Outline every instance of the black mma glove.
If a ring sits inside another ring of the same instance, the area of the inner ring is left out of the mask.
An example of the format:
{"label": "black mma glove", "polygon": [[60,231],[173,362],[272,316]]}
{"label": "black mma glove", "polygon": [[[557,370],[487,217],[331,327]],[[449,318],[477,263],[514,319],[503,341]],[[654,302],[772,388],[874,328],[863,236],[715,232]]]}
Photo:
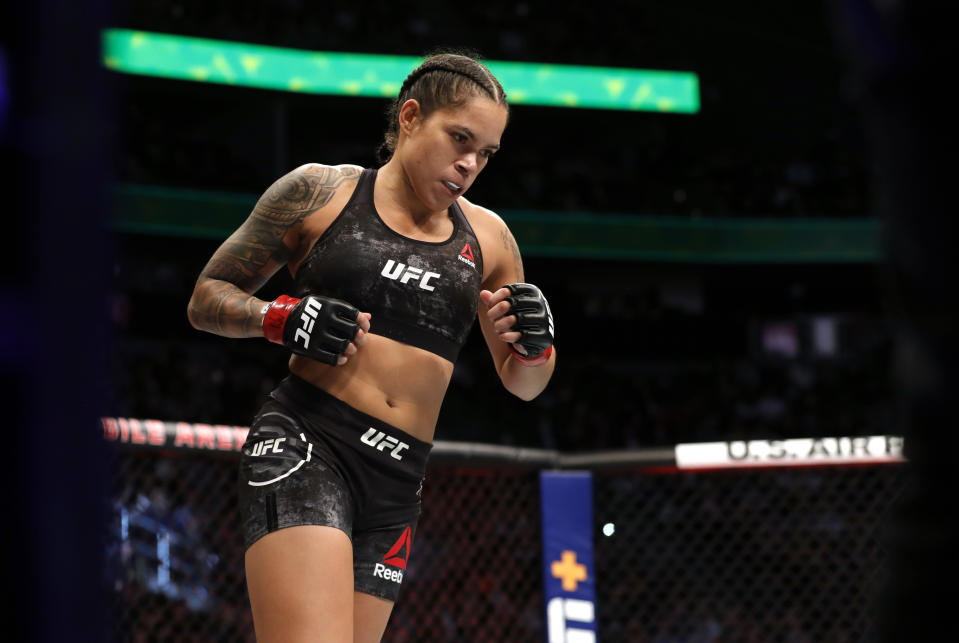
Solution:
{"label": "black mma glove", "polygon": [[281,295],[266,308],[263,323],[263,334],[269,341],[284,345],[293,352],[330,365],[337,365],[339,357],[354,338],[359,328],[357,321],[358,309],[343,301],[323,296],[310,295],[301,299]]}
{"label": "black mma glove", "polygon": [[[511,309],[508,313],[516,316],[516,321],[511,330],[520,331],[522,335],[519,341],[510,345],[516,358],[524,365],[537,366],[549,360],[554,338],[554,326],[549,306],[541,291],[536,286],[526,283],[517,283],[504,286],[510,290],[511,296],[504,298],[511,303]],[[525,354],[514,348],[517,343],[525,350]]]}

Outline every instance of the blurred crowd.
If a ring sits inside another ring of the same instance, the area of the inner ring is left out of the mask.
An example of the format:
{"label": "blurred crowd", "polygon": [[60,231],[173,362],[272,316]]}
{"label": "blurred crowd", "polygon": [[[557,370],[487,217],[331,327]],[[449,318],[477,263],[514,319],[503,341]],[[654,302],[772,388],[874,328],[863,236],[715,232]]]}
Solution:
{"label": "blurred crowd", "polygon": [[158,457],[154,454],[129,452],[116,455],[112,468],[115,480],[110,522],[106,536],[106,566],[103,571],[105,585],[115,593],[112,617],[114,631],[133,643],[161,641],[203,642],[252,640],[253,624],[246,597],[242,563],[244,548],[238,527],[240,519],[232,488],[236,461],[230,458]]}
{"label": "blurred crowd", "polygon": [[[548,293],[557,321],[558,368],[546,392],[529,404],[512,397],[499,383],[479,330],[475,327],[456,365],[436,433],[436,439],[577,450],[649,447],[696,441],[814,437],[895,433],[895,421],[890,374],[891,355],[890,332],[877,307],[878,293],[857,298],[843,293],[839,303],[817,300],[815,292],[840,281],[839,270],[825,270],[801,287],[785,285],[790,291],[808,290],[806,299],[788,299],[793,312],[783,312],[753,268],[741,268],[725,278],[747,294],[728,302],[726,290],[717,295],[697,293],[703,285],[665,286],[639,268],[623,277],[633,288],[619,287],[604,276],[583,274],[583,262],[543,263],[530,259],[526,271]],[[268,393],[287,375],[288,352],[264,341],[225,339],[191,329],[184,313],[193,282],[214,244],[178,241],[176,257],[168,256],[172,241],[127,235],[117,265],[113,309],[115,330],[111,416],[247,426]],[[809,314],[832,312],[835,335],[825,356],[812,349]],[[791,320],[797,334],[794,355],[782,353],[793,345],[764,341],[763,320]],[[280,274],[260,294],[267,299],[288,290],[288,275]],[[571,279],[556,266],[563,266],[583,280]],[[788,273],[795,280],[806,271],[797,267]],[[634,285],[641,277],[650,283],[641,288]],[[846,305],[845,309],[821,309],[828,305]],[[740,285],[744,277],[755,281],[751,286]]]}
{"label": "blurred crowd", "polygon": [[[834,361],[758,363],[750,359],[711,359],[680,363],[621,361],[593,355],[582,361],[566,353],[547,391],[529,405],[514,399],[502,388],[481,348],[457,365],[436,433],[436,439],[577,450],[666,446],[681,442],[890,434],[896,432],[889,397],[891,387],[882,374],[888,370],[888,356],[881,353]],[[247,426],[270,390],[284,377],[286,357],[278,348],[231,341],[229,347],[199,341],[121,340],[117,346],[114,368],[117,374],[111,415],[118,416]]]}
{"label": "blurred crowd", "polygon": [[[734,2],[712,8],[706,3],[605,3],[602,9],[558,11],[542,2],[486,3],[454,8],[427,3],[368,3],[327,8],[315,16],[311,4],[296,0],[273,3],[187,3],[159,0],[116,8],[116,26],[312,50],[422,55],[444,46],[466,46],[488,59],[692,71],[699,75],[702,109],[696,116],[515,106],[500,152],[470,196],[490,208],[694,216],[854,217],[867,215],[867,157],[827,17],[804,3],[777,3],[766,8]],[[305,162],[372,164],[384,125],[385,100],[322,97],[123,77],[115,79],[118,92],[119,181],[260,193],[281,174]],[[565,36],[570,24],[576,24],[576,37]]]}

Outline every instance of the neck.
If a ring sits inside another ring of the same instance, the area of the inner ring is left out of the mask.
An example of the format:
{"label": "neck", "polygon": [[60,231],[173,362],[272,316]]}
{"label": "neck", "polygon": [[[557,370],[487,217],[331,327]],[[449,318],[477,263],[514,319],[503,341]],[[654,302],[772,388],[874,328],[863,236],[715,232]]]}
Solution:
{"label": "neck", "polygon": [[408,176],[399,161],[394,156],[391,160],[378,170],[377,179],[375,186],[375,198],[382,207],[381,212],[386,211],[410,217],[416,225],[426,227],[432,219],[444,219],[448,217],[447,210],[437,211],[430,211],[416,195]]}

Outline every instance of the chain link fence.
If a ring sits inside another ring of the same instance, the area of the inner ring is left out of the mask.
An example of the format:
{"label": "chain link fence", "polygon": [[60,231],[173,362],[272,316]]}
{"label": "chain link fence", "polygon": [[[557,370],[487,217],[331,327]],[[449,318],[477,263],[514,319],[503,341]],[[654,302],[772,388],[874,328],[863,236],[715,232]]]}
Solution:
{"label": "chain link fence", "polygon": [[[594,475],[594,532],[600,640],[661,643],[782,641],[823,643],[862,640],[869,628],[872,601],[883,559],[880,530],[903,482],[902,468],[893,464],[664,474],[638,469],[597,470]],[[139,449],[117,446],[113,474],[112,520],[105,580],[112,589],[113,622],[117,641],[149,642],[254,641],[253,628],[244,582],[242,537],[235,490],[237,454],[168,449]],[[433,457],[423,488],[424,505],[406,580],[384,641],[545,641],[538,470],[543,464],[521,458],[501,462]]]}
{"label": "chain link fence", "polygon": [[[595,480],[596,555],[599,623],[602,641],[646,641],[838,643],[865,640],[868,634],[883,561],[882,528],[905,479],[899,466],[882,465],[716,472],[672,475],[599,475]],[[607,537],[600,531],[605,524],[615,525],[614,535]]]}
{"label": "chain link fence", "polygon": [[243,544],[235,485],[238,456],[232,455],[118,448],[112,473],[112,519],[106,559],[107,583],[112,589],[115,640],[142,643],[175,642],[254,641],[252,619],[246,594],[243,567]]}

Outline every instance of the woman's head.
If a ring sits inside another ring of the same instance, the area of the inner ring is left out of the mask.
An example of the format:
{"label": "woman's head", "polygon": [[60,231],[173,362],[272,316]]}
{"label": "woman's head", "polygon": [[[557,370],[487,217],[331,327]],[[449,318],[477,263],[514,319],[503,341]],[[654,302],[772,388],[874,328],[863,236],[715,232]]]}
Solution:
{"label": "woman's head", "polygon": [[380,150],[380,160],[402,169],[409,186],[427,208],[436,211],[447,208],[451,201],[464,194],[500,146],[500,139],[508,121],[508,107],[502,86],[485,66],[470,57],[456,54],[438,54],[430,57],[407,77],[389,113],[389,123],[384,143]]}
{"label": "woman's head", "polygon": [[411,99],[418,102],[420,118],[427,119],[437,110],[448,110],[463,106],[472,98],[485,98],[503,107],[508,115],[508,105],[505,92],[497,79],[485,66],[474,58],[464,55],[452,53],[441,53],[429,57],[407,77],[388,112],[388,124],[383,141],[377,153],[380,162],[385,163],[392,157],[396,149],[400,136],[399,119],[401,108]]}

